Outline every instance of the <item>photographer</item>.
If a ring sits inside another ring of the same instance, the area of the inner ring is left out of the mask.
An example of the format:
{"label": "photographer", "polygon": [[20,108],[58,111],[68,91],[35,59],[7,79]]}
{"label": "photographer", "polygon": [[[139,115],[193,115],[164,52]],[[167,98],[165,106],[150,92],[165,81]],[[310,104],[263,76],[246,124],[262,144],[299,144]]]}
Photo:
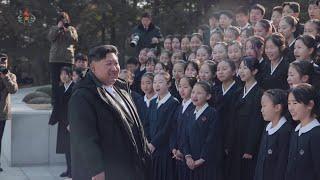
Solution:
{"label": "photographer", "polygon": [[66,66],[71,68],[74,63],[74,51],[75,51],[74,47],[78,41],[78,37],[76,29],[70,25],[71,22],[69,16],[66,12],[61,12],[57,18],[57,25],[53,26],[50,30],[48,36],[49,40],[51,44],[49,59],[50,67],[50,74],[52,86],[52,105],[55,100],[57,91],[57,87],[59,86],[60,72],[61,67]]}
{"label": "photographer", "polygon": [[[16,75],[12,73],[7,69],[8,65],[8,57],[6,54],[0,53],[0,155],[1,153],[1,144],[6,121],[11,119],[11,115],[10,94],[12,94],[16,93],[18,89],[18,85],[16,79]],[[4,170],[0,166],[0,172]]]}
{"label": "photographer", "polygon": [[151,14],[149,13],[144,13],[141,18],[141,20],[140,24],[135,27],[131,36],[130,46],[132,47],[136,47],[136,54],[138,57],[139,52],[144,48],[156,48],[160,41],[162,37],[159,27],[155,26],[152,22]]}

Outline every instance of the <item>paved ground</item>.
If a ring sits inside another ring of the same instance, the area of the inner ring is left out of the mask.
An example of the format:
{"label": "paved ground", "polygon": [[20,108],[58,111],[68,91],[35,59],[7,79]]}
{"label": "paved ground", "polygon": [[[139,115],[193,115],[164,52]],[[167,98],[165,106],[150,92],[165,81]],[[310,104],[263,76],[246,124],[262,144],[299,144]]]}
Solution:
{"label": "paved ground", "polygon": [[0,172],[0,180],[63,180],[63,178],[59,178],[59,175],[67,168],[64,166],[42,166],[22,167],[8,167],[8,165],[4,157],[1,157],[1,167],[5,170],[2,172]]}

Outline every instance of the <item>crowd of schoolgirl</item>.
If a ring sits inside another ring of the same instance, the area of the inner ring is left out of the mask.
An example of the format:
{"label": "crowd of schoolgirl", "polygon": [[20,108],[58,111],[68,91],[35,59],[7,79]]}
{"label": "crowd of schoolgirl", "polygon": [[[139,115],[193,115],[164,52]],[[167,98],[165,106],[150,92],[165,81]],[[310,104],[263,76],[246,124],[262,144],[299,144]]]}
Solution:
{"label": "crowd of schoolgirl", "polygon": [[[260,3],[249,7],[239,7],[232,12],[224,11],[212,14],[209,19],[209,25],[198,26],[197,33],[183,36],[175,35],[168,35],[164,38],[162,50],[143,48],[138,57],[127,60],[125,69],[121,70],[120,77],[128,82],[132,89],[131,93],[143,125],[151,156],[150,174],[152,180],[320,180],[320,124],[318,120],[320,113],[320,69],[319,65],[320,9],[320,0],[310,0],[308,6],[309,20],[303,24],[299,19],[300,5],[296,2],[286,2],[272,9],[272,16],[269,20],[265,18],[266,10]],[[57,152],[66,154],[67,169],[60,177],[71,177],[71,159],[70,154],[69,123],[58,119],[67,119],[67,103],[71,95],[73,84],[80,80],[88,67],[87,57],[80,53],[75,59],[75,70],[63,66],[60,76],[61,84],[49,123],[53,125],[59,122],[57,146]]]}
{"label": "crowd of schoolgirl", "polygon": [[131,93],[144,127],[152,160],[150,170],[153,180],[299,180],[320,180],[320,124],[317,118],[319,114],[320,74],[318,49],[320,33],[320,1],[310,0],[308,7],[309,20],[303,24],[299,19],[300,5],[296,2],[287,2],[273,8],[271,19],[266,19],[264,6],[256,4],[248,8],[240,6],[232,12],[224,10],[209,17],[209,26],[201,25],[196,32],[189,36],[169,35],[164,38],[161,52],[146,48],[142,49],[137,58],[130,58],[126,64],[126,69],[121,70],[120,77],[131,85]]}

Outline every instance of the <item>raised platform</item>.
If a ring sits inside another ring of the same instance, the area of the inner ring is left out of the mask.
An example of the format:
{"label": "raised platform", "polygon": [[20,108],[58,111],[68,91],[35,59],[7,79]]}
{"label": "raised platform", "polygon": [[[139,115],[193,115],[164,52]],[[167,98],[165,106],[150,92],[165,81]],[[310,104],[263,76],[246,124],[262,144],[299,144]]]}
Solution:
{"label": "raised platform", "polygon": [[12,111],[12,120],[5,122],[7,123],[5,129],[3,140],[3,155],[7,160],[8,166],[27,166],[40,165],[65,164],[64,155],[57,155],[55,152],[56,146],[57,126],[49,126],[48,121],[52,110],[36,110],[32,108],[23,102],[22,101],[23,97],[27,94],[34,91],[40,87],[34,87],[32,88],[26,88],[20,89],[15,95],[11,95]]}

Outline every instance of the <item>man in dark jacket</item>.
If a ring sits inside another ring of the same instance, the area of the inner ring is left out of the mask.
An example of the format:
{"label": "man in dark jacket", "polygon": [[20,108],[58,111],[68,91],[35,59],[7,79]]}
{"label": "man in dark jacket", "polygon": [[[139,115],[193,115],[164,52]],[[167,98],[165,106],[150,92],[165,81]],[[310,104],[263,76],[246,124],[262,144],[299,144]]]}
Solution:
{"label": "man in dark jacket", "polygon": [[144,133],[136,108],[130,95],[130,91],[128,86],[125,82],[118,79],[120,68],[118,60],[116,47],[109,45],[104,45],[93,48],[89,53],[90,69],[85,78],[76,84],[74,88],[73,94],[69,102],[69,114],[71,145],[72,163],[72,179],[81,180],[147,180],[148,164],[150,158]]}
{"label": "man in dark jacket", "polygon": [[152,23],[152,18],[150,13],[144,13],[141,18],[141,22],[135,27],[134,28],[131,36],[133,40],[135,36],[138,36],[139,37],[137,43],[138,41],[136,48],[137,48],[136,55],[138,55],[139,54],[141,49],[146,48],[156,48],[157,45],[159,45],[160,40],[162,37],[160,30],[160,28],[156,26]]}

